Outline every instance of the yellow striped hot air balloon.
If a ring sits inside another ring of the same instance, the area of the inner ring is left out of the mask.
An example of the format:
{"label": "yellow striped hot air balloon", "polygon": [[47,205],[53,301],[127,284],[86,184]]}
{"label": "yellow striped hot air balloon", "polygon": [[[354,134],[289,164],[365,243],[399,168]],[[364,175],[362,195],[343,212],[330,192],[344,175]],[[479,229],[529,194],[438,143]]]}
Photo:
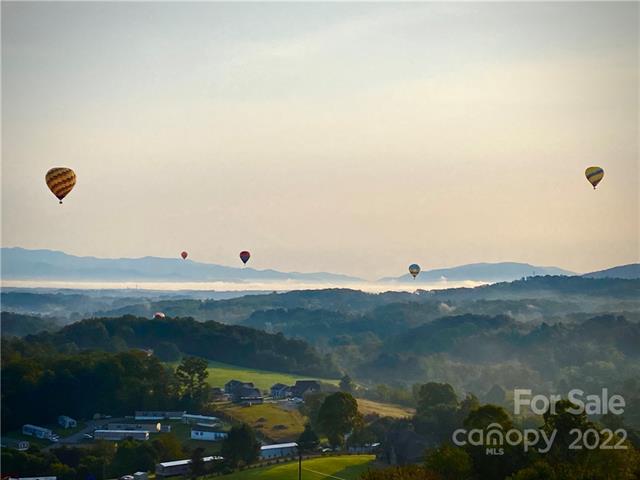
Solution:
{"label": "yellow striped hot air balloon", "polygon": [[587,179],[592,185],[595,190],[596,187],[603,178],[604,176],[604,171],[601,167],[594,166],[588,167],[585,171],[585,175]]}
{"label": "yellow striped hot air balloon", "polygon": [[54,167],[47,172],[45,178],[47,184],[52,193],[58,198],[61,205],[63,199],[74,187],[76,183],[76,177],[75,173],[72,169],[65,167]]}

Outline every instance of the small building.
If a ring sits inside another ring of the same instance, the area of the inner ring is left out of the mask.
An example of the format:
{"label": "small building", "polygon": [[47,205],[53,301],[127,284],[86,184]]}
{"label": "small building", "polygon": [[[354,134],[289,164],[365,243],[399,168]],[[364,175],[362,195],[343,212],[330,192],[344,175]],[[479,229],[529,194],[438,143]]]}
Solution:
{"label": "small building", "polygon": [[297,455],[298,451],[297,447],[298,447],[297,443],[292,442],[290,443],[284,443],[280,444],[266,445],[261,447],[260,456],[261,459],[265,459],[281,457],[285,457]]}
{"label": "small building", "polygon": [[[174,476],[187,475],[190,473],[190,469],[191,459],[181,460],[160,463],[156,464],[156,478],[165,478]],[[213,462],[223,460],[223,457],[215,456],[209,456],[203,458],[204,465],[209,465]]]}
{"label": "small building", "polygon": [[219,417],[201,415],[193,414],[184,414],[183,417],[183,422],[188,424],[203,423],[219,423],[220,421]]}
{"label": "small building", "polygon": [[52,430],[46,428],[33,425],[29,424],[25,424],[22,428],[22,432],[24,435],[33,436],[40,439],[46,439],[56,441],[53,439],[59,437],[54,434]]}
{"label": "small building", "polygon": [[223,389],[219,387],[212,387],[210,390],[210,398],[214,401],[221,401],[225,399],[225,395],[226,395]]}
{"label": "small building", "polygon": [[158,422],[154,423],[109,423],[107,426],[107,430],[126,430],[147,431],[150,433],[157,433],[161,431],[161,423]]}
{"label": "small building", "polygon": [[321,389],[320,382],[316,380],[297,380],[295,384],[291,389],[291,395],[294,397],[303,398],[305,394],[310,393],[319,392]]}
{"label": "small building", "polygon": [[212,441],[218,441],[223,440],[228,437],[228,433],[221,430],[219,425],[213,424],[199,424],[191,428],[191,439],[195,440]]}
{"label": "small building", "polygon": [[236,391],[243,387],[254,388],[254,384],[251,382],[244,382],[236,380],[231,380],[224,385],[224,392],[229,395],[235,395]]}
{"label": "small building", "polygon": [[233,396],[233,402],[242,404],[247,405],[259,404],[263,403],[263,396],[259,389],[252,387],[241,387],[236,390]]}
{"label": "small building", "polygon": [[50,476],[30,477],[13,477],[9,476],[8,479],[11,480],[57,480],[57,476]]}
{"label": "small building", "polygon": [[167,420],[165,419],[174,420],[181,420],[186,413],[186,411],[136,411],[134,417],[136,421],[147,420]]}
{"label": "small building", "polygon": [[60,415],[57,420],[59,425],[66,429],[72,428],[76,428],[77,426],[77,421],[74,419],[65,415]]}
{"label": "small building", "polygon": [[20,451],[27,451],[30,446],[30,442],[25,440],[20,440],[4,437],[0,437],[0,447],[5,448],[14,449]]}
{"label": "small building", "polygon": [[367,454],[376,453],[380,451],[381,444],[377,442],[375,443],[369,443],[362,445],[353,445],[348,447],[348,452],[354,454]]}
{"label": "small building", "polygon": [[291,396],[291,387],[287,385],[281,383],[277,383],[272,385],[270,391],[272,399],[281,399],[286,398]]}
{"label": "small building", "polygon": [[129,438],[137,440],[145,441],[149,439],[149,431],[129,430],[95,430],[94,435],[94,440],[103,440],[118,441],[123,440]]}

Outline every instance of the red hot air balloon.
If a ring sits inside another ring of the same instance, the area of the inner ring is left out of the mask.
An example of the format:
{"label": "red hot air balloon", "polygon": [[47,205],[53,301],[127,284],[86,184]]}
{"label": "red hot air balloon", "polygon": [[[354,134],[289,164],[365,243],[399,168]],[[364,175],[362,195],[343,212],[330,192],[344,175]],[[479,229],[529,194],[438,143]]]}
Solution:
{"label": "red hot air balloon", "polygon": [[183,260],[187,258],[188,254],[188,252],[184,251],[182,251],[181,254],[181,256]]}
{"label": "red hot air balloon", "polygon": [[250,256],[251,256],[249,251],[244,251],[240,252],[239,256],[243,263],[246,265],[246,264],[250,258]]}

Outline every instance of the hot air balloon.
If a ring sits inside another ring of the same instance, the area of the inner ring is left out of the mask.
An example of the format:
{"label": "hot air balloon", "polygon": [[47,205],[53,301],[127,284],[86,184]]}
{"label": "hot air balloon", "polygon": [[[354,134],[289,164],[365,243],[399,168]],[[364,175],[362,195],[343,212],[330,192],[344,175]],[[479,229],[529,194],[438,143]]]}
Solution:
{"label": "hot air balloon", "polygon": [[182,259],[185,260],[187,258],[188,254],[188,252],[184,251],[182,251],[180,255],[181,255]]}
{"label": "hot air balloon", "polygon": [[240,258],[245,265],[247,265],[246,264],[250,258],[250,256],[251,256],[249,251],[241,251],[239,255]]}
{"label": "hot air balloon", "polygon": [[417,264],[411,264],[409,267],[409,273],[413,276],[414,280],[416,277],[420,272],[420,266]]}
{"label": "hot air balloon", "polygon": [[76,183],[76,177],[75,173],[72,169],[65,167],[53,167],[46,173],[45,178],[47,184],[52,193],[58,198],[61,205],[63,199],[74,187]]}
{"label": "hot air balloon", "polygon": [[603,178],[604,176],[604,171],[601,167],[594,166],[588,167],[585,171],[585,175],[587,179],[592,185],[595,190],[596,187]]}

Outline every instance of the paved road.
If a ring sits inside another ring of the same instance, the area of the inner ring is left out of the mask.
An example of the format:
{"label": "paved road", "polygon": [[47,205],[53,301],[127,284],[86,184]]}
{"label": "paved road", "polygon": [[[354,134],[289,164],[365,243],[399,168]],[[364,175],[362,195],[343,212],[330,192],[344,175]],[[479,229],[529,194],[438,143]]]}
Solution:
{"label": "paved road", "polygon": [[91,420],[87,421],[84,428],[70,435],[60,439],[59,442],[53,443],[42,450],[49,450],[58,446],[65,445],[76,445],[84,443],[84,444],[89,445],[89,439],[85,438],[85,434],[93,435],[94,430],[99,429],[102,427],[106,427],[108,423],[115,423],[124,422],[126,418],[109,418],[111,419]]}

